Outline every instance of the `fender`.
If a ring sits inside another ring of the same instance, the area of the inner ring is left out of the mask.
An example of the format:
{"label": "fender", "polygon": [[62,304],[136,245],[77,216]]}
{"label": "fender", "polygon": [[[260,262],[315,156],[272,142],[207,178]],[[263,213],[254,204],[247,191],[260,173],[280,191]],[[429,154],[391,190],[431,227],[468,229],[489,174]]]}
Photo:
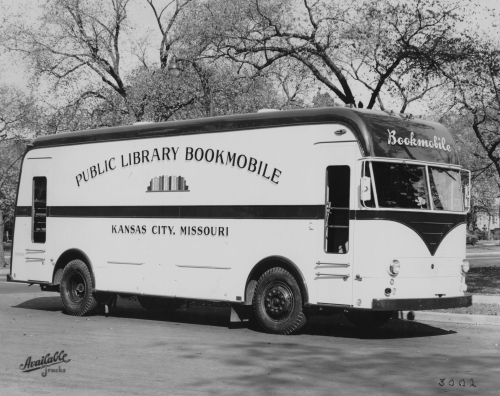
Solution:
{"label": "fender", "polygon": [[[56,284],[56,274],[59,269],[63,269],[66,264],[70,261],[74,259],[80,259],[85,262],[85,264],[89,266],[90,273],[92,278],[93,285],[93,289],[96,290],[96,284],[95,275],[92,263],[89,257],[81,250],[77,248],[71,248],[62,253],[57,260],[56,263],[53,274],[53,284]],[[57,280],[60,281],[60,279]]]}
{"label": "fender", "polygon": [[265,258],[259,261],[252,269],[247,278],[245,289],[245,305],[250,305],[253,297],[253,288],[249,288],[249,286],[252,282],[256,282],[258,277],[270,267],[275,266],[271,264],[281,263],[285,269],[288,269],[296,278],[303,294],[303,300],[304,306],[309,306],[309,294],[307,284],[304,276],[296,264],[288,258],[277,255],[273,255]]}

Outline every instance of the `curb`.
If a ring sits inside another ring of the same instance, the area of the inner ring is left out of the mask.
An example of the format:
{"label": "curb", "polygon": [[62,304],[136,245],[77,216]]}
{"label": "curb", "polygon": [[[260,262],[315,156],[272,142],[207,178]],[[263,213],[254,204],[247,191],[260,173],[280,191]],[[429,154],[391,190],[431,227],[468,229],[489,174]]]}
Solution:
{"label": "curb", "polygon": [[500,326],[500,316],[486,315],[450,314],[446,313],[414,311],[399,311],[397,318],[410,321],[429,321],[444,322],[462,324],[487,325]]}
{"label": "curb", "polygon": [[500,295],[487,295],[473,294],[473,304],[479,303],[488,304],[500,304]]}
{"label": "curb", "polygon": [[477,252],[466,253],[466,258],[469,257],[481,256],[485,255],[496,256],[500,256],[500,251],[494,250],[496,251],[484,252]]}

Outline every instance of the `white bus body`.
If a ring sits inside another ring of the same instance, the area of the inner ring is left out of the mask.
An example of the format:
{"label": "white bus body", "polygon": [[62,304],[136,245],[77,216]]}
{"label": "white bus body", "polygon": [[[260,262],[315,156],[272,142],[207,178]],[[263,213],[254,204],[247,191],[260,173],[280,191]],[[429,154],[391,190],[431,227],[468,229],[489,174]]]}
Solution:
{"label": "white bus body", "polygon": [[[18,191],[10,281],[40,284],[43,290],[60,290],[66,310],[79,316],[93,309],[101,298],[118,294],[137,295],[144,306],[158,298],[211,300],[230,303],[236,308],[251,305],[264,330],[287,334],[300,328],[316,307],[345,310],[353,322],[359,319],[384,322],[394,310],[441,308],[471,305],[471,297],[465,293],[465,211],[459,191],[452,185],[459,170],[451,135],[437,124],[367,110],[332,108],[254,114],[111,128],[42,137],[35,140],[24,156]],[[452,206],[435,201],[454,193]],[[387,198],[382,190],[393,191],[398,186],[406,192],[395,192]],[[422,198],[407,196],[422,190]],[[445,185],[436,193],[435,183]]]}

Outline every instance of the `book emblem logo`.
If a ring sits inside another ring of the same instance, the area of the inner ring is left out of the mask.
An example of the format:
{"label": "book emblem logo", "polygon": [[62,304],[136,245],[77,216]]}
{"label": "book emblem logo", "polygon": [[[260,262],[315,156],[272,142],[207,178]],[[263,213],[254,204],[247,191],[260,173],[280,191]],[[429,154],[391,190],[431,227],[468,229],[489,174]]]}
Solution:
{"label": "book emblem logo", "polygon": [[152,178],[146,192],[189,192],[189,187],[186,183],[185,177],[179,176],[175,176],[165,175]]}

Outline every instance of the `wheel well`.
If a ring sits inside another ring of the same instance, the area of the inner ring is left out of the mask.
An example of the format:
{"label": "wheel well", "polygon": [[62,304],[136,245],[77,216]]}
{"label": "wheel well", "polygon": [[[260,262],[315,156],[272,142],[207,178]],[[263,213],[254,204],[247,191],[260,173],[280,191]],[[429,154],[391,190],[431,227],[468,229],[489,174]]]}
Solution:
{"label": "wheel well", "polygon": [[255,265],[247,279],[245,291],[245,305],[251,305],[256,285],[259,278],[268,270],[274,267],[281,267],[288,271],[296,280],[300,288],[304,304],[309,304],[308,288],[305,280],[297,266],[291,261],[283,257],[277,256],[273,256],[264,259]]}
{"label": "wheel well", "polygon": [[80,250],[76,249],[70,249],[63,253],[58,259],[55,266],[53,274],[53,285],[59,285],[61,281],[63,271],[66,265],[73,260],[78,259],[84,262],[88,266],[89,270],[94,288],[95,288],[95,279],[94,274],[91,263],[87,255]]}

